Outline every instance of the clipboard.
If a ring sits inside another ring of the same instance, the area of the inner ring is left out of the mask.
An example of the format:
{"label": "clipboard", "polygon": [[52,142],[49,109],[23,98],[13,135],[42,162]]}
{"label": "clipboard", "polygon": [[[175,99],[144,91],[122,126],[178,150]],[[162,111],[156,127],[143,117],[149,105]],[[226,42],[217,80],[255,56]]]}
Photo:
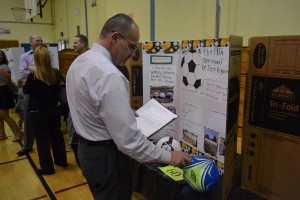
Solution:
{"label": "clipboard", "polygon": [[179,117],[179,116],[173,113],[158,102],[154,99],[152,99],[149,101],[135,112],[140,116],[136,117],[137,125],[137,126],[146,137],[149,138],[166,126],[173,121]]}

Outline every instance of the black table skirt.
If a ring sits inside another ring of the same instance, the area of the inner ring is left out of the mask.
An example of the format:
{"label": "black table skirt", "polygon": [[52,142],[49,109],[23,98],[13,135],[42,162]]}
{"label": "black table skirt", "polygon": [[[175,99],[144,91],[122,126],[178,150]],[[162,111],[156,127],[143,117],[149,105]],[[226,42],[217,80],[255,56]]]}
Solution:
{"label": "black table skirt", "polygon": [[[222,187],[223,181],[221,176],[216,187],[212,190],[206,193],[202,193],[196,192],[184,181],[180,181],[178,182],[174,181],[160,171],[158,168],[160,165],[156,163],[151,163],[141,164],[135,161],[134,162],[134,191],[141,193],[147,200],[205,200],[222,200]],[[264,199],[240,187],[241,169],[241,156],[238,154],[237,159],[235,175],[235,182],[232,189],[228,199],[231,200],[261,200]]]}

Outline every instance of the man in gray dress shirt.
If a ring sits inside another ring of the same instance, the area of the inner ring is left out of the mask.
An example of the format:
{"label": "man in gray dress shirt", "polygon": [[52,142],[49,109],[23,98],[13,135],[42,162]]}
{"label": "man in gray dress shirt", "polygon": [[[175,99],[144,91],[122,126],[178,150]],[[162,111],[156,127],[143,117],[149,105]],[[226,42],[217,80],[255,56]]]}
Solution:
{"label": "man in gray dress shirt", "polygon": [[[35,34],[31,36],[30,35],[30,40],[31,50],[21,55],[20,60],[20,72],[23,78],[27,78],[28,74],[34,71],[34,61],[33,57],[35,49],[43,43],[41,36]],[[31,151],[32,151],[34,140],[34,133],[33,133],[29,117],[29,113],[28,108],[30,96],[26,94],[24,96],[23,106],[24,108],[24,136],[25,134],[24,144],[21,150],[16,153],[21,156]]]}
{"label": "man in gray dress shirt", "polygon": [[127,80],[116,67],[118,65],[124,65],[127,59],[134,55],[137,50],[136,46],[139,40],[139,29],[135,22],[128,16],[124,14],[118,14],[107,20],[102,30],[98,41],[94,43],[90,50],[76,58],[72,64],[67,74],[67,94],[70,110],[75,128],[80,137],[78,150],[78,154],[83,174],[87,180],[94,199],[127,200],[131,199],[132,193],[132,176],[131,157],[140,162],[158,162],[181,167],[189,163],[190,159],[185,153],[178,151],[169,152],[157,147],[146,138],[137,127],[135,117],[130,107],[129,94],[129,84]]}

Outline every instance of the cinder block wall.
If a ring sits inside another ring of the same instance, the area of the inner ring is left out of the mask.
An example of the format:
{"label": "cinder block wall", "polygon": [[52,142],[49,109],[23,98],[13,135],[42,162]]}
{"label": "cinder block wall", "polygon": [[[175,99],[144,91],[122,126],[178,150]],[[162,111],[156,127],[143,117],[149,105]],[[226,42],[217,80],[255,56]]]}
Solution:
{"label": "cinder block wall", "polygon": [[[298,21],[300,18],[300,0],[222,0],[220,3],[220,37],[227,37],[231,34],[243,36],[244,40],[243,42],[244,46],[248,46],[248,38],[253,36],[276,35],[300,35],[300,27]],[[216,0],[155,0],[155,35],[156,40],[175,40],[192,39],[211,38],[215,37],[215,24]],[[11,35],[1,35],[1,39],[19,39],[20,43],[28,41],[28,36],[35,32],[41,34],[46,42],[56,42],[61,39],[69,39],[71,45],[73,43],[73,39],[77,32],[77,26],[80,26],[81,33],[86,34],[86,30],[84,0],[50,0],[53,2],[54,20],[54,25],[35,25],[8,23],[2,23],[6,20],[14,20],[10,8],[15,6],[22,7],[24,0],[16,0],[12,1],[0,0],[0,28],[11,28]],[[105,21],[113,15],[120,12],[132,15],[134,19],[140,27],[141,37],[141,41],[150,40],[150,0],[105,0],[97,1],[96,7],[91,7],[91,0],[87,0],[88,32],[89,41],[90,45],[98,39],[100,31]],[[45,17],[41,20],[36,18],[35,21],[43,22],[47,22],[51,21],[50,8],[50,2],[49,0],[44,11]],[[80,10],[79,15],[74,14],[76,6]],[[64,32],[64,36],[60,36],[60,32]]]}

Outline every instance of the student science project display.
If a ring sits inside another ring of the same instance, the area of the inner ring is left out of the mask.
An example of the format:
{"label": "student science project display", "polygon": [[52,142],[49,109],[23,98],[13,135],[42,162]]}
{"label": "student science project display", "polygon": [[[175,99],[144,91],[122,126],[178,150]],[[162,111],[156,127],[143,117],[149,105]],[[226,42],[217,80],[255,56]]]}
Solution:
{"label": "student science project display", "polygon": [[[174,111],[179,117],[174,123],[172,135],[174,138],[181,141],[183,151],[191,155],[202,155],[210,158],[214,160],[218,167],[221,181],[223,185],[222,190],[222,200],[227,198],[233,184],[233,176],[235,164],[235,158],[237,139],[237,131],[239,100],[239,88],[242,53],[242,37],[230,36],[229,38],[190,40],[186,40],[179,42],[145,42],[143,49],[143,61],[144,71],[143,75],[144,81],[144,104],[151,98],[161,99],[161,103]],[[167,95],[169,91],[172,95],[172,101],[168,100]],[[162,137],[166,133],[162,133],[156,137]],[[170,48],[163,48],[167,45]]]}

